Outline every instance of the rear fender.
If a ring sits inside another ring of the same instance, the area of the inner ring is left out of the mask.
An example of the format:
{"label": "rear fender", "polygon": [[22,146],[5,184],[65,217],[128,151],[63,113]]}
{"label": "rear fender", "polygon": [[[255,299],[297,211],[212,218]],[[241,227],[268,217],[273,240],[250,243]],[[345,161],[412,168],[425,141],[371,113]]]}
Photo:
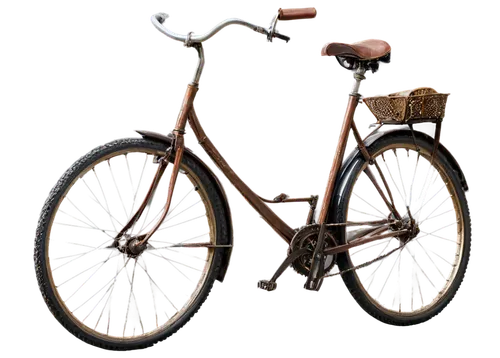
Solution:
{"label": "rear fender", "polygon": [[[334,192],[330,204],[330,211],[328,215],[328,222],[336,222],[339,218],[340,213],[336,213],[336,212],[340,206],[341,194],[343,188],[352,168],[352,163],[363,155],[357,147],[350,154],[344,161],[340,171],[336,179]],[[460,180],[461,185],[464,191],[468,191],[468,185],[464,174],[457,161],[447,149],[440,143],[438,151],[447,158],[447,159],[452,165],[453,170],[456,172]],[[408,129],[396,129],[394,130],[381,132],[377,132],[369,137],[363,143],[368,147],[378,140],[386,136],[401,135],[399,134],[411,135],[411,131]],[[413,131],[414,135],[420,139],[420,138],[432,145],[434,144],[434,139],[427,134],[417,131]]]}

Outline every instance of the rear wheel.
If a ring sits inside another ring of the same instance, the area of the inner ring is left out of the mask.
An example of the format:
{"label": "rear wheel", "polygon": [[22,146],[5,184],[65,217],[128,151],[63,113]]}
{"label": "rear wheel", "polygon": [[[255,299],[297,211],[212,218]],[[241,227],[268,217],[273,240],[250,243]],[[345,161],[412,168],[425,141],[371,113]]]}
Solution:
{"label": "rear wheel", "polygon": [[[466,198],[459,178],[444,153],[439,153],[431,164],[432,143],[419,133],[416,137],[416,145],[410,132],[398,131],[381,137],[368,148],[380,168],[392,194],[394,205],[405,221],[414,218],[418,232],[402,249],[367,267],[344,273],[343,279],[352,295],[364,310],[381,321],[395,325],[410,325],[424,322],[439,313],[453,298],[463,279],[469,257],[471,236],[470,218]],[[351,164],[347,171],[348,177],[341,183],[343,187],[337,210],[338,215],[337,222],[381,220],[391,218],[389,209],[363,170],[369,166],[389,201],[389,195],[375,166],[369,164],[359,155]],[[396,248],[403,246],[404,238],[390,237],[354,248],[337,256],[340,270],[346,270],[385,254]],[[342,244],[348,242],[349,232],[342,231],[339,236]]]}
{"label": "rear wheel", "polygon": [[114,239],[140,205],[151,183],[157,168],[156,158],[165,154],[165,145],[142,139],[123,139],[97,148],[76,162],[62,177],[50,193],[40,217],[35,244],[35,264],[39,285],[48,307],[63,326],[80,339],[106,349],[123,350],[145,348],[173,334],[194,315],[206,298],[220,269],[222,249],[173,247],[177,244],[195,243],[228,244],[228,234],[220,229],[228,227],[223,210],[223,201],[203,167],[190,156],[184,156],[169,212],[162,225],[149,241],[145,250],[138,255],[131,254],[126,247],[134,236],[148,232],[163,212],[172,165],[168,166],[150,204],[136,224],[118,242]]}

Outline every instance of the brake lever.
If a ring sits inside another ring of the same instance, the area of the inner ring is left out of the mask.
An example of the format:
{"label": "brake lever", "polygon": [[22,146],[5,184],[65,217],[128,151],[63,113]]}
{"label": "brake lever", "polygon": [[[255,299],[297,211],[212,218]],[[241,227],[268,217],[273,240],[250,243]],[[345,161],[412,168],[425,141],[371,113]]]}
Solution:
{"label": "brake lever", "polygon": [[269,29],[267,32],[267,38],[270,43],[274,37],[278,38],[287,42],[290,40],[290,37],[283,35],[279,34],[276,29],[276,26],[279,19],[280,14],[279,10],[271,22]]}
{"label": "brake lever", "polygon": [[275,37],[285,41],[288,43],[288,42],[290,39],[291,38],[285,35],[283,35],[279,33],[275,32],[273,35],[273,37]]}

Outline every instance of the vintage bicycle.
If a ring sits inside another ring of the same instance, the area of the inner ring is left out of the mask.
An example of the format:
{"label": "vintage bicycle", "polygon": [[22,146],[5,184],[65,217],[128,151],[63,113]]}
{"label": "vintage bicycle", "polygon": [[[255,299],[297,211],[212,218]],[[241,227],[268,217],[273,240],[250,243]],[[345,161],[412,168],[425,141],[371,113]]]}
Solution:
{"label": "vintage bicycle", "polygon": [[[319,290],[325,277],[340,275],[354,298],[365,311],[380,321],[395,325],[419,324],[435,316],[450,302],[463,280],[470,252],[471,224],[465,193],[468,189],[466,179],[456,160],[439,140],[447,95],[425,88],[363,99],[358,90],[368,71],[377,72],[380,63],[390,62],[391,47],[382,40],[367,40],[353,44],[329,43],[322,49],[322,55],[335,57],[344,68],[354,71],[354,81],[321,208],[316,216],[317,196],[292,199],[283,193],[271,200],[258,196],[232,170],[203,130],[193,105],[204,65],[203,43],[228,25],[242,25],[272,40],[277,38],[288,42],[289,38],[276,30],[277,21],[314,18],[317,10],[308,9],[280,9],[267,29],[238,19],[226,19],[204,35],[173,33],[162,25],[168,16],[162,13],[152,16],[153,25],[163,34],[197,51],[199,61],[193,80],[188,86],[175,127],[169,135],[138,130],[142,138],[119,139],[94,149],[72,165],[53,188],[42,210],[36,234],[34,259],[37,277],[42,294],[51,312],[67,330],[85,342],[107,349],[122,350],[145,348],[173,334],[195,314],[207,297],[215,280],[223,281],[231,255],[233,236],[230,208],[223,187],[213,172],[183,143],[188,122],[200,144],[217,166],[250,204],[287,244],[286,258],[271,279],[259,281],[258,287],[270,291],[277,288],[276,280],[289,265],[305,278],[305,289]],[[303,227],[292,228],[273,212],[268,204],[308,202],[309,212]],[[376,127],[365,139],[361,138],[353,119],[356,107],[362,102],[366,103],[377,119]],[[414,125],[425,122],[435,123],[435,138],[414,129]],[[358,146],[344,159],[347,140],[351,131]]]}

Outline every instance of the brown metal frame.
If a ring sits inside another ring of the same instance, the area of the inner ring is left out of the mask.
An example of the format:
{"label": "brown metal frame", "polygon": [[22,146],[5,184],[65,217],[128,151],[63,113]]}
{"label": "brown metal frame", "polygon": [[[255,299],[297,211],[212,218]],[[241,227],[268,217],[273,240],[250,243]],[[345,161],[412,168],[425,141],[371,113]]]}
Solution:
{"label": "brown metal frame", "polygon": [[[296,231],[284,222],[277,214],[272,211],[266,203],[307,202],[311,205],[306,224],[312,224],[318,197],[314,196],[307,198],[290,198],[286,195],[282,194],[272,200],[264,199],[251,190],[233,170],[219,152],[203,130],[195,111],[193,103],[198,89],[197,83],[192,83],[188,85],[173,133],[174,138],[171,146],[164,157],[160,159],[157,172],[149,190],[143,202],[135,214],[115,238],[119,239],[139,218],[152,197],[169,162],[171,155],[175,155],[166,204],[162,215],[154,227],[146,234],[138,237],[134,246],[138,252],[144,249],[148,240],[161,225],[169,210],[176,181],[185,148],[184,143],[185,128],[188,122],[201,146],[228,179],[251,205],[272,228],[290,245]],[[330,224],[326,223],[327,215],[337,176],[340,169],[345,152],[349,133],[352,130],[361,152],[367,161],[376,167],[383,181],[385,189],[389,195],[390,202],[387,198],[368,167],[365,172],[372,182],[396,220],[401,220],[401,215],[395,210],[392,194],[389,189],[387,183],[376,162],[372,159],[357,130],[354,121],[354,115],[360,96],[356,93],[350,95],[326,189],[318,221],[321,226],[320,235],[329,226],[343,226],[366,225],[366,223],[338,223]],[[391,221],[389,217],[385,222],[366,230],[350,243],[331,249],[328,253],[337,253],[362,244],[387,237],[387,234],[378,236],[378,229],[382,226],[386,227]],[[218,245],[199,243],[194,246],[219,247]],[[405,230],[391,232],[392,237],[405,233]]]}

